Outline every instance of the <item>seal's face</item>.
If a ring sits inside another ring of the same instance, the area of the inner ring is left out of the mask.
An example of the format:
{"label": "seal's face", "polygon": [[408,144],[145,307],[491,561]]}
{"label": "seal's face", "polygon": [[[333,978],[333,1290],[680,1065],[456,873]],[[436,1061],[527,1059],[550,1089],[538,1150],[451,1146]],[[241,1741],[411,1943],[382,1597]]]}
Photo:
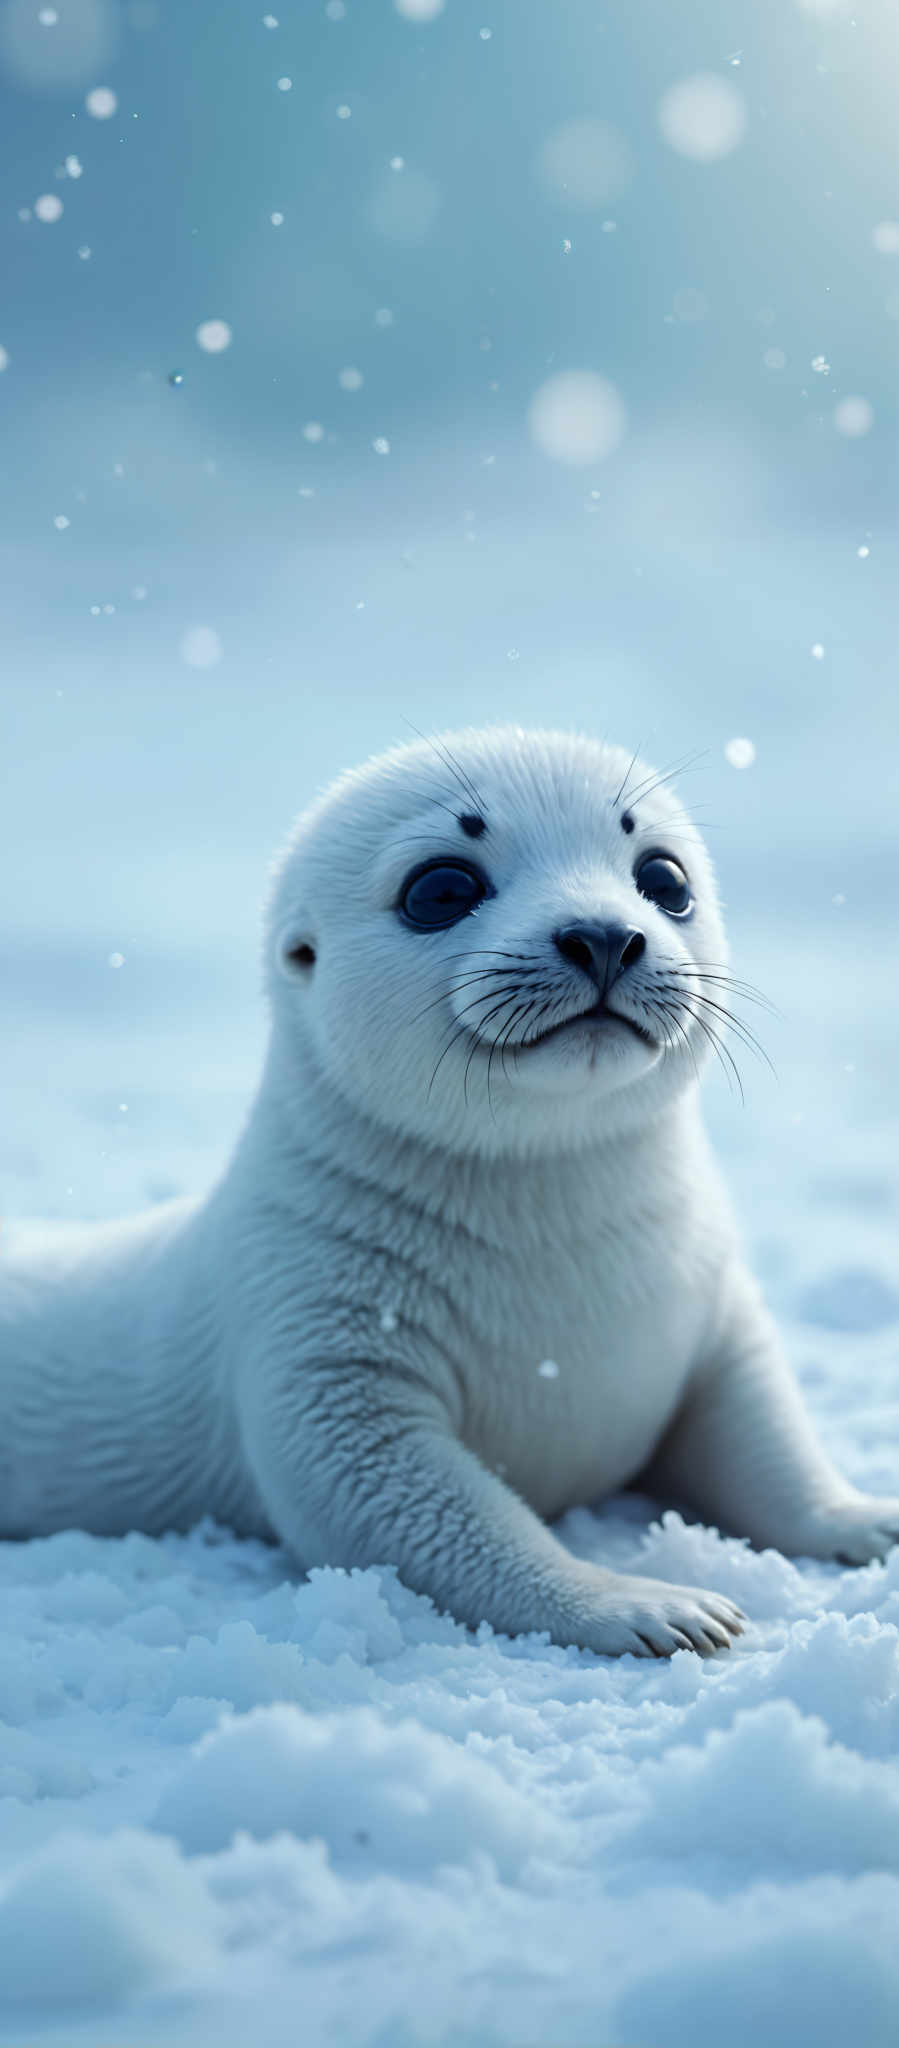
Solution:
{"label": "seal's face", "polygon": [[397,749],[342,779],[301,822],[276,881],[272,917],[276,1020],[331,1078],[340,1095],[394,1128],[461,1149],[531,1149],[590,1140],[651,1117],[688,1083],[721,1034],[726,947],[708,855],[665,781],[620,749],[562,734],[493,728]]}

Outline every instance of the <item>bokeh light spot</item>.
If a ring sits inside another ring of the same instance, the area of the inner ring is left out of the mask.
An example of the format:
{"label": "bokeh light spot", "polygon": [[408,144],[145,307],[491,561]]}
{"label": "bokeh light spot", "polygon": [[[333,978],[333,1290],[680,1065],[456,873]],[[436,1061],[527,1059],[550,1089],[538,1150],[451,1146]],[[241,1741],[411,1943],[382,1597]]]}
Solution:
{"label": "bokeh light spot", "polygon": [[678,154],[705,163],[721,160],[730,154],[743,139],[747,120],[744,97],[731,81],[711,73],[700,73],[684,79],[670,87],[663,95],[658,110],[659,125],[664,139]]}
{"label": "bokeh light spot", "polygon": [[570,371],[555,375],[540,386],[531,402],[528,418],[531,435],[542,452],[554,460],[571,466],[586,467],[609,456],[623,439],[627,424],[626,408],[616,387],[601,375],[591,371]]}

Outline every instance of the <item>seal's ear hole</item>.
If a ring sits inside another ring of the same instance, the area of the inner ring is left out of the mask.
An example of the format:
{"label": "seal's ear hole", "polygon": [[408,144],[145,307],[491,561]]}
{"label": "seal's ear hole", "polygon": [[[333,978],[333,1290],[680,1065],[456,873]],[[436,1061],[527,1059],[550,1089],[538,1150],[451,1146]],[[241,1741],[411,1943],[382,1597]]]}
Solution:
{"label": "seal's ear hole", "polygon": [[291,979],[302,978],[309,974],[316,962],[316,950],[308,941],[298,941],[293,934],[284,937],[279,950],[279,963],[286,976]]}

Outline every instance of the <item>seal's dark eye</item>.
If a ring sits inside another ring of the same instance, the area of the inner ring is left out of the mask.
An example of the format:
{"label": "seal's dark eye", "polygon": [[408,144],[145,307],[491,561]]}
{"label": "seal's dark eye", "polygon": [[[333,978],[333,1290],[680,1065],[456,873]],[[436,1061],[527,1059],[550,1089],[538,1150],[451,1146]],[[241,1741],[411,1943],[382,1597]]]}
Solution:
{"label": "seal's dark eye", "polygon": [[447,862],[438,862],[417,871],[404,883],[398,906],[405,920],[419,930],[447,928],[476,908],[488,892],[487,884],[477,871],[465,865]]}
{"label": "seal's dark eye", "polygon": [[693,901],[687,876],[679,864],[667,855],[651,854],[642,861],[636,870],[634,878],[640,892],[671,916],[683,917],[693,908]]}

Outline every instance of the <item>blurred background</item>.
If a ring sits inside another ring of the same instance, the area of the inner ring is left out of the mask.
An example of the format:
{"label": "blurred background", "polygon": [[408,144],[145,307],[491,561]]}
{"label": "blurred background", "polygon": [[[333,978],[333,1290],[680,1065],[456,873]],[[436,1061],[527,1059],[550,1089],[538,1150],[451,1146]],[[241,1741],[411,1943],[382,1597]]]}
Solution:
{"label": "blurred background", "polygon": [[10,1],[0,10],[2,554],[3,559],[0,1201],[6,1215],[106,1214],[206,1182],[227,1152],[253,1089],[264,1039],[257,941],[266,865],[300,807],[337,770],[409,731],[494,720],[572,725],[640,748],[660,768],[700,751],[680,790],[707,829],[727,900],[736,971],[761,984],[784,1013],[762,1031],[780,1079],[741,1057],[747,1106],[712,1076],[708,1105],[756,1251],[775,1293],[809,1284],[828,1245],[886,1305],[896,1208],[897,512],[899,301],[899,21],[892,0],[634,0],[273,0]]}

